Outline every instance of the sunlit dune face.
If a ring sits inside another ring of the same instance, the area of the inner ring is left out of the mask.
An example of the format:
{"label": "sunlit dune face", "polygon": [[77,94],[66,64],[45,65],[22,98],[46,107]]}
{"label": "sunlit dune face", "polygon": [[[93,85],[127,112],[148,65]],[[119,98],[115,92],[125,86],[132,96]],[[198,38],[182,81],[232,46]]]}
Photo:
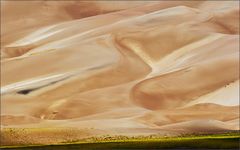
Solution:
{"label": "sunlit dune face", "polygon": [[[105,134],[116,135],[137,135],[156,134],[163,135],[167,133],[173,135],[185,133],[212,133],[239,130],[239,12],[238,1],[223,1],[219,2],[209,1],[91,1],[1,1],[1,128],[8,128],[65,128],[54,135],[55,131],[48,131],[41,133],[36,137],[32,134],[27,135],[35,139],[48,134],[53,138],[49,141],[39,141],[40,144],[64,142],[67,131],[71,130],[70,138],[74,140],[88,136],[96,136]],[[5,137],[4,142],[13,145],[22,141],[17,137]],[[36,145],[36,140],[23,142]],[[84,133],[74,132],[78,130],[84,130]],[[19,133],[20,136],[27,133]]]}

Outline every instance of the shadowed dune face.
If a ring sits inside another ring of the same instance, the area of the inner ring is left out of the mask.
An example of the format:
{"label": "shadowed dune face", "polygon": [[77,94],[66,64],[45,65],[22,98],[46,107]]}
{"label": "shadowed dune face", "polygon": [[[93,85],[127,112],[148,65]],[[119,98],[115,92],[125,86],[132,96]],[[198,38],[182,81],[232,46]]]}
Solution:
{"label": "shadowed dune face", "polygon": [[[129,2],[119,1],[28,1],[1,1],[1,102],[1,128],[64,128],[62,132],[58,130],[58,134],[66,135],[67,130],[87,130],[81,135],[71,134],[68,138],[76,140],[82,137],[106,134],[120,135],[173,134],[239,130],[239,14],[238,1],[133,1]],[[21,140],[13,136],[2,137],[6,139],[15,138],[4,144],[12,144],[21,143]],[[40,137],[51,133],[51,129],[39,135]],[[57,143],[66,140],[57,138]],[[43,144],[49,143],[44,140]]]}
{"label": "shadowed dune face", "polygon": [[[238,47],[237,42],[229,44],[229,48],[227,45],[224,46],[225,54],[218,59],[214,58],[211,59],[211,53],[199,54],[194,57],[197,59],[205,54],[210,59],[206,60],[201,60],[194,64],[191,61],[185,60],[185,64],[190,64],[190,66],[185,67],[182,69],[145,80],[138,84],[133,89],[132,94],[134,99],[141,104],[147,108],[152,109],[156,109],[173,108],[179,106],[185,105],[186,103],[203,95],[209,93],[235,81],[239,78],[239,69],[235,69],[239,67],[239,53],[236,51],[231,54],[230,49],[232,48],[234,49]],[[214,46],[214,49],[210,50],[209,52],[216,50]],[[222,68],[225,68],[223,73]],[[221,48],[217,49],[220,51]],[[211,46],[211,43],[208,44]],[[213,43],[216,44],[217,42]],[[148,99],[148,101],[145,100]]]}

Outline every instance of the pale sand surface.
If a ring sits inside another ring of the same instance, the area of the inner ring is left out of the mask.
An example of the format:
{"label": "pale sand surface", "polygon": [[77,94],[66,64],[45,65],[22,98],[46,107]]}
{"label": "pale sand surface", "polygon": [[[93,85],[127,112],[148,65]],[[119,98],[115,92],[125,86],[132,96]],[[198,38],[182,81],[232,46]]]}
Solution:
{"label": "pale sand surface", "polygon": [[156,134],[164,136],[170,136],[182,134],[215,133],[239,130],[239,1],[134,1],[130,2],[118,1],[107,2],[103,1],[91,1],[87,2],[73,1],[66,2],[46,1],[1,1],[1,137],[2,145],[35,144],[48,144],[75,141],[85,137],[108,135],[119,135],[134,136]]}

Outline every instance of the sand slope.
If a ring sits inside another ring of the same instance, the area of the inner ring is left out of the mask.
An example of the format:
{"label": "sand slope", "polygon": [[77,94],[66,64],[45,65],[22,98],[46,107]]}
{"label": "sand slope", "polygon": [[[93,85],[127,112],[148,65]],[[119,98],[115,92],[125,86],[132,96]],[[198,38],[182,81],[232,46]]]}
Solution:
{"label": "sand slope", "polygon": [[[117,2],[92,1],[86,2],[73,1],[67,2],[41,1],[29,2],[3,1],[1,7],[2,22],[1,45],[1,124],[2,132],[8,128],[16,129],[18,133],[8,134],[1,134],[5,145],[11,145],[25,143],[53,143],[74,140],[89,136],[96,136],[105,134],[118,135],[142,135],[149,134],[172,135],[184,133],[211,133],[235,130],[239,130],[239,10],[237,1],[223,1],[219,2],[209,1],[148,1]],[[20,137],[27,135],[35,139],[50,136],[50,140],[31,140],[22,141]],[[35,132],[41,128],[44,132]],[[34,132],[32,128],[37,128]]]}

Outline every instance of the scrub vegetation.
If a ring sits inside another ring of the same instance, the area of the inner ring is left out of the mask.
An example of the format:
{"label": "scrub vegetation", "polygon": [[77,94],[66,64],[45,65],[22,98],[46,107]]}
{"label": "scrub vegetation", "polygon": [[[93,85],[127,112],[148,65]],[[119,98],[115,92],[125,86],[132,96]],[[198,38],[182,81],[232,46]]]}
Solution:
{"label": "scrub vegetation", "polygon": [[157,149],[166,148],[177,149],[202,148],[213,149],[211,148],[218,149],[239,149],[239,144],[240,136],[239,132],[234,132],[230,133],[221,134],[201,135],[187,135],[172,137],[160,137],[156,135],[144,136],[131,137],[123,136],[112,136],[114,137],[109,136],[95,137],[84,139],[81,141],[68,141],[70,142],[54,145],[42,145],[14,146],[2,147],[2,149],[21,149],[25,150],[36,149],[42,149],[46,150],[61,149],[61,150],[68,149],[82,149],[80,150],[89,149],[146,149]]}

